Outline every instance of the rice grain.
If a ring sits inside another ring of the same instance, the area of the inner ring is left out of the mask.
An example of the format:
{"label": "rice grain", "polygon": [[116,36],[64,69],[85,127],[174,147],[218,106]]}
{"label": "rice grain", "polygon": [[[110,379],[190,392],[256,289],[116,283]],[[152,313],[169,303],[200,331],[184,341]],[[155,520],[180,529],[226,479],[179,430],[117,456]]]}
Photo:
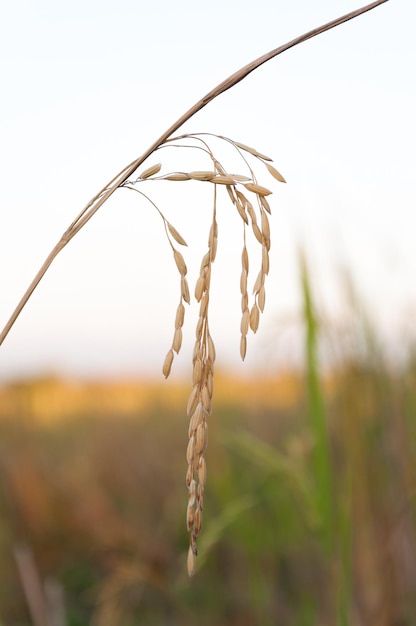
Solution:
{"label": "rice grain", "polygon": [[161,163],[159,163],[152,166],[151,166],[143,171],[139,176],[139,178],[143,180],[148,178],[153,175],[159,172],[161,168]]}

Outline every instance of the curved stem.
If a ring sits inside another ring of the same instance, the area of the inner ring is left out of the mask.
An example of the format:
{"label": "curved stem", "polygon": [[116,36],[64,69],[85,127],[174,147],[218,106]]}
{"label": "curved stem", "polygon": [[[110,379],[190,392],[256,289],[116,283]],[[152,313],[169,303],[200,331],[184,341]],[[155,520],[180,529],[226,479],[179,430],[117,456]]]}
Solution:
{"label": "curved stem", "polygon": [[0,336],[0,345],[2,344],[25,305],[33,292],[56,257],[66,244],[62,237],[61,240],[57,243],[48,256],[32,281],[16,307],[12,315],[6,324]]}
{"label": "curved stem", "polygon": [[68,242],[78,233],[115,191],[121,185],[130,177],[139,166],[179,128],[193,116],[218,96],[234,86],[263,64],[289,49],[362,14],[388,1],[389,0],[378,0],[314,29],[267,53],[245,66],[230,76],[209,92],[178,119],[136,160],[122,170],[99,192],[92,198],[64,233],[45,261],[26,291],[11,316],[0,335],[0,345],[1,345],[35,289],[57,255]]}

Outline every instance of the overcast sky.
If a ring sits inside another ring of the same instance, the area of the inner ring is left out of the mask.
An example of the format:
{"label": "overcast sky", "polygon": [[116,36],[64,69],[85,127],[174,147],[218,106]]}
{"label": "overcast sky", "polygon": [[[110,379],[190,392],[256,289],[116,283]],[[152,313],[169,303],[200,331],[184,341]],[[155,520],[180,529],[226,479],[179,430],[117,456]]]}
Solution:
{"label": "overcast sky", "polygon": [[[122,168],[141,154],[174,120],[220,81],[253,59],[304,32],[361,6],[350,0],[230,0],[157,2],[74,0],[67,2],[25,0],[5,3],[0,24],[1,79],[0,154],[2,181],[0,188],[0,325],[4,324],[47,254],[88,200]],[[378,8],[275,58],[201,111],[183,130],[189,132],[214,132],[250,145],[271,156],[288,183],[282,186],[258,170],[259,182],[273,189],[271,271],[266,285],[267,305],[257,335],[249,338],[246,372],[290,355],[290,340],[283,337],[299,307],[298,248],[306,249],[319,306],[335,315],[342,315],[344,286],[341,269],[348,268],[380,331],[390,340],[416,319],[416,123],[416,41],[414,34],[416,7],[414,0],[391,0]],[[0,351],[0,379],[48,373],[85,376],[153,373],[159,371],[172,339],[174,316],[179,297],[178,276],[158,213],[138,195],[120,189],[60,255],[32,297]],[[235,366],[239,359],[241,222],[224,195],[219,206],[219,251],[213,270],[211,330],[216,343],[219,367]],[[206,245],[213,196],[204,185],[149,183],[146,189],[189,244],[185,252],[192,292]],[[178,372],[189,369],[197,306],[193,302],[184,327],[184,350],[177,360]],[[211,167],[188,155],[190,169]],[[149,165],[165,158],[163,153],[149,160]]]}

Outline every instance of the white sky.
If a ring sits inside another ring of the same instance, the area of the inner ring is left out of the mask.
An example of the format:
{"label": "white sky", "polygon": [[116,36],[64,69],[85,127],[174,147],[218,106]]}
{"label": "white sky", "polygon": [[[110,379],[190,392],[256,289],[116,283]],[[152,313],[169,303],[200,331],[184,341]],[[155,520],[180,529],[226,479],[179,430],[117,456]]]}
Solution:
{"label": "white sky", "polygon": [[[0,189],[0,325],[4,324],[47,254],[88,200],[123,167],[141,154],[174,120],[220,81],[261,54],[360,5],[349,0],[262,0],[162,1],[157,2],[74,0],[66,2],[24,0],[4,3],[0,25],[1,86],[0,145],[1,184]],[[414,0],[391,0],[384,5],[273,60],[212,103],[185,126],[184,131],[221,133],[270,155],[289,183],[284,187],[259,174],[260,182],[272,188],[272,269],[268,278],[266,310],[256,337],[251,336],[244,371],[263,365],[277,354],[290,356],[290,345],[282,341],[290,316],[299,309],[298,249],[301,244],[308,251],[318,303],[328,310],[342,312],[344,287],[339,268],[348,267],[380,330],[391,340],[416,319],[416,185],[415,180],[416,112],[416,5]],[[154,210],[135,194],[119,190],[55,261],[0,350],[0,379],[51,372],[88,376],[158,372],[172,340],[174,315],[179,296],[179,281],[161,223]],[[219,253],[213,269],[212,316],[211,329],[216,343],[219,368],[239,363],[241,227],[225,197],[219,211]],[[190,245],[185,251],[191,291],[198,275],[200,259],[205,252],[211,197],[204,186],[166,182],[147,189]],[[184,327],[184,350],[177,360],[178,372],[188,369],[198,306],[194,302]],[[164,159],[163,152],[148,163]]]}

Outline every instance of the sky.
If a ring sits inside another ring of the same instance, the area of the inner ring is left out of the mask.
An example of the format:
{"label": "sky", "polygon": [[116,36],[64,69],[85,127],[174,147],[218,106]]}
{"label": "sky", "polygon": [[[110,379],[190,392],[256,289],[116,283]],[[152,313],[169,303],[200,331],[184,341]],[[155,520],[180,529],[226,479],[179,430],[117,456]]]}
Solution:
{"label": "sky", "polygon": [[[414,0],[391,0],[375,10],[290,50],[255,71],[241,83],[212,102],[184,126],[181,132],[211,132],[247,144],[270,156],[288,182],[283,186],[256,168],[260,183],[271,188],[271,268],[266,285],[266,308],[256,336],[250,336],[246,363],[239,360],[241,220],[223,195],[218,202],[219,233],[218,254],[213,268],[209,323],[217,349],[218,367],[248,372],[291,363],[297,338],[296,323],[300,311],[299,249],[306,253],[318,308],[341,320],[346,311],[345,276],[348,272],[380,335],[393,347],[411,335],[416,314],[416,188],[415,177],[416,43],[413,30],[416,19]],[[2,182],[0,189],[0,326],[4,324],[46,256],[81,209],[115,174],[145,151],[181,114],[230,74],[262,54],[311,29],[360,6],[350,0],[255,0],[213,0],[209,3],[86,0],[22,2],[4,5],[0,27],[1,80],[0,155]],[[140,196],[120,189],[57,257],[0,349],[0,380],[54,373],[78,377],[158,375],[172,340],[179,289],[178,275],[158,212]],[[205,253],[213,198],[205,183],[149,183],[146,190],[189,244],[184,253],[191,292],[198,276],[200,260]],[[177,373],[189,372],[198,306],[193,301],[185,318],[183,349],[174,366]],[[210,169],[209,164],[183,150],[151,156],[148,165],[161,161],[164,168]],[[229,170],[241,164],[218,142],[216,149]],[[254,269],[256,265],[256,246],[250,243]]]}

